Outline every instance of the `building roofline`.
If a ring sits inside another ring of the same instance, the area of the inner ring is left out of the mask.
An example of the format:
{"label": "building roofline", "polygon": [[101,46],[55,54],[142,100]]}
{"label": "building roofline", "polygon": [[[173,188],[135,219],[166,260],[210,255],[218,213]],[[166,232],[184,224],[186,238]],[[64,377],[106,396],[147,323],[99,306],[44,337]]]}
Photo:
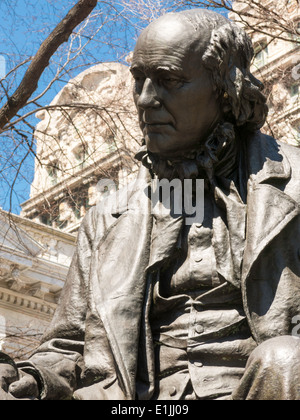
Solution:
{"label": "building roofline", "polygon": [[4,210],[0,208],[0,213],[4,215],[8,220],[11,219],[18,227],[22,228],[22,226],[30,227],[36,230],[43,231],[43,233],[47,233],[54,236],[54,237],[58,237],[73,244],[75,244],[76,240],[76,235],[64,232],[60,230],[46,225],[29,219],[12,213]]}
{"label": "building roofline", "polygon": [[79,172],[64,179],[56,185],[44,192],[40,193],[21,204],[22,211],[27,215],[34,212],[34,209],[43,203],[47,200],[56,200],[59,195],[64,193],[67,185],[68,190],[73,189],[80,185],[84,182],[85,183],[92,181],[92,179],[98,175],[98,168],[99,166],[99,171],[104,170],[108,165],[110,168],[114,165],[121,162],[121,158],[126,158],[125,154],[121,151],[117,151],[103,158],[98,161],[93,165],[85,168]]}

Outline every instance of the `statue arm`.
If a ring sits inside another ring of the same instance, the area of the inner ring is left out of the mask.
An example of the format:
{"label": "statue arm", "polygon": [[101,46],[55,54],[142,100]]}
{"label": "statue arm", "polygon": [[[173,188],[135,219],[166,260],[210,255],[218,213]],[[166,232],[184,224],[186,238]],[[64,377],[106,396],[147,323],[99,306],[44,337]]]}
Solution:
{"label": "statue arm", "polygon": [[100,203],[89,211],[83,221],[78,234],[78,243],[60,299],[59,304],[49,328],[42,340],[41,345],[29,360],[17,364],[21,379],[13,384],[14,393],[18,398],[31,397],[30,389],[33,385],[32,381],[39,386],[40,399],[50,400],[69,399],[73,397],[75,391],[82,387],[81,379],[84,367],[83,357],[86,335],[86,322],[89,298],[90,280],[90,266],[93,250],[97,248],[97,244],[105,234],[110,225],[114,223],[118,214],[118,211],[111,211],[115,202],[121,206],[122,202],[127,200],[127,189],[121,199],[112,200],[112,204],[108,201]]}
{"label": "statue arm", "polygon": [[80,385],[80,377],[84,346],[85,332],[85,323],[88,301],[89,279],[89,271],[93,240],[95,235],[95,207],[87,215],[79,231],[77,248],[75,252],[64,288],[61,295],[58,307],[48,330],[43,338],[42,343],[35,353],[28,361],[19,363],[18,367],[21,371],[31,374],[38,381],[41,399],[69,399]]}

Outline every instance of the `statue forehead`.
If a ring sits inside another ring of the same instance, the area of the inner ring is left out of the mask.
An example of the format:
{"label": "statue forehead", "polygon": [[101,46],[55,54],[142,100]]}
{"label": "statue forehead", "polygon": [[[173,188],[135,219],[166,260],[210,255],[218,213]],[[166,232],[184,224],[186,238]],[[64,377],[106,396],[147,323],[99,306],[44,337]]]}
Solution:
{"label": "statue forehead", "polygon": [[187,39],[187,40],[191,37],[193,30],[192,26],[178,14],[174,14],[170,15],[166,15],[156,20],[149,25],[142,33],[139,40],[145,41],[143,40],[153,39],[158,41],[167,42],[171,42],[169,43],[180,41]]}
{"label": "statue forehead", "polygon": [[185,58],[189,54],[196,53],[200,54],[205,51],[210,39],[211,33],[203,28],[197,29],[186,19],[179,14],[170,14],[162,17],[153,22],[143,31],[138,40],[134,53],[134,61],[148,58],[153,61],[155,58],[158,60],[164,57],[170,57],[172,56],[179,61]]}

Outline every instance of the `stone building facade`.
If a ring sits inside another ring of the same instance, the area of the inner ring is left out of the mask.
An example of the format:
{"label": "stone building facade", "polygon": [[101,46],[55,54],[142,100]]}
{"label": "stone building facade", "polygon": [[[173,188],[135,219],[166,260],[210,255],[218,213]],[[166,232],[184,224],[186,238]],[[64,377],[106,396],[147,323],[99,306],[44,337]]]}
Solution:
{"label": "stone building facade", "polygon": [[[256,8],[261,11],[261,18],[256,14],[256,21],[246,14],[255,14],[248,2],[238,0],[232,4],[237,13],[231,13],[230,18],[241,23],[248,32],[253,42],[255,53],[252,69],[255,76],[264,83],[269,105],[269,115],[267,123],[263,129],[264,132],[280,140],[296,146],[300,146],[300,97],[299,93],[300,77],[300,6],[298,0],[260,0],[260,7]],[[264,10],[274,12],[274,19],[276,16],[288,23],[286,33],[273,28],[271,20],[264,16]],[[261,32],[254,30],[260,26],[262,27]],[[241,12],[244,18],[238,18]]]}
{"label": "stone building facade", "polygon": [[35,175],[31,188],[30,199],[22,205],[22,216],[69,233],[76,233],[87,210],[97,202],[104,195],[108,193],[99,181],[106,179],[113,181],[118,188],[132,179],[137,169],[134,154],[138,149],[141,138],[136,111],[132,97],[132,77],[127,66],[117,63],[105,63],[93,67],[85,71],[69,82],[55,98],[48,108],[36,114],[42,121],[36,126],[35,136],[37,143]]}
{"label": "stone building facade", "polygon": [[30,353],[37,346],[42,334],[52,318],[62,289],[75,248],[76,238],[72,235],[0,210],[0,349],[16,358],[23,357]]}
{"label": "stone building facade", "polygon": [[53,316],[69,268],[76,244],[76,234],[82,220],[88,209],[93,206],[106,195],[110,193],[109,182],[113,181],[114,186],[119,187],[129,182],[135,175],[137,168],[134,155],[140,146],[141,137],[135,108],[132,97],[132,78],[127,66],[116,63],[108,63],[95,66],[80,74],[68,83],[55,98],[47,109],[40,111],[37,116],[42,121],[36,126],[35,135],[37,144],[35,174],[31,189],[30,199],[22,205],[22,216],[11,215],[0,210],[0,349],[17,359],[27,357],[37,346],[42,335]]}

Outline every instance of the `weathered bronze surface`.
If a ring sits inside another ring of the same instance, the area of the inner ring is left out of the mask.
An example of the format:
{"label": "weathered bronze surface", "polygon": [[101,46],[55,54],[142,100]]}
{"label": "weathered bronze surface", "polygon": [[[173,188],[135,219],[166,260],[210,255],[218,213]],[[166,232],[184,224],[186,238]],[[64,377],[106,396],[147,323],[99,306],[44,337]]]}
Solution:
{"label": "weathered bronze surface", "polygon": [[[263,126],[268,111],[262,85],[249,71],[253,50],[249,37],[235,24],[215,13],[199,9],[162,16],[143,31],[136,45],[131,71],[135,80],[134,95],[144,140],[143,146],[137,156],[142,163],[137,182],[126,193],[122,191],[100,203],[88,213],[80,229],[78,244],[58,309],[40,347],[30,360],[18,364],[18,370],[4,358],[0,367],[2,392],[7,398],[74,399],[80,400],[127,399],[153,400],[162,399],[300,400],[300,341],[295,332],[295,320],[300,310],[300,150],[262,134],[259,130]],[[153,209],[148,192],[151,179],[204,179],[204,221],[187,225],[185,213],[177,214],[160,200]]]}

